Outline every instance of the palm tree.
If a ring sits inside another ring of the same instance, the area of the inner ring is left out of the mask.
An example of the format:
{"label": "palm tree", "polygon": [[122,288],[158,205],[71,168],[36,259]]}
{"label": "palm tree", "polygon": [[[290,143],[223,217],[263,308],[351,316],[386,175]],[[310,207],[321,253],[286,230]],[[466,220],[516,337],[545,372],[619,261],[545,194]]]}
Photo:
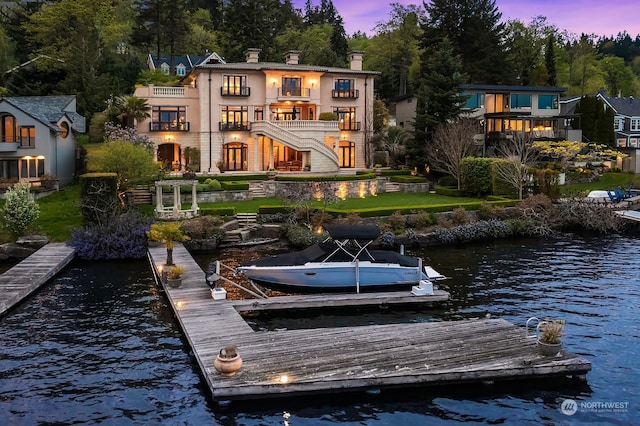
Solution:
{"label": "palm tree", "polygon": [[133,96],[117,96],[108,109],[107,113],[110,121],[119,123],[124,127],[134,127],[136,121],[140,121],[150,117],[150,113],[151,107],[147,104],[147,100]]}
{"label": "palm tree", "polygon": [[390,166],[397,169],[399,156],[404,153],[407,141],[409,140],[411,136],[404,128],[397,126],[391,126],[384,129],[381,133],[376,136],[373,142],[379,147],[389,152]]}

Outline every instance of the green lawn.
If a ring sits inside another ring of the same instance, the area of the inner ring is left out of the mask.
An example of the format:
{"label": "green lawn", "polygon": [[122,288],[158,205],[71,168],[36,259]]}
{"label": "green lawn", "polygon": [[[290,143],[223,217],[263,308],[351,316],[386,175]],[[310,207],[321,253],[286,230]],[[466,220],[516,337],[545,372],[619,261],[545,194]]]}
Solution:
{"label": "green lawn", "polygon": [[[452,197],[434,194],[393,192],[395,193],[385,193],[370,197],[362,198],[351,198],[331,205],[339,209],[367,208],[405,206],[416,206],[450,204],[457,205],[463,203],[477,201],[477,199],[468,197]],[[242,213],[257,213],[260,206],[283,206],[282,200],[275,198],[261,198],[248,201],[213,203],[204,203],[200,204],[200,208],[206,208],[235,207],[237,212]],[[321,202],[315,202],[316,206],[322,206]]]}
{"label": "green lawn", "polygon": [[[71,230],[82,225],[82,220],[79,202],[80,188],[79,184],[72,184],[64,187],[58,191],[38,200],[41,210],[40,217],[33,226],[32,232],[46,235],[53,241],[60,242],[67,241],[70,237]],[[434,194],[414,193],[397,193],[383,193],[373,197],[348,199],[340,202],[333,206],[342,209],[388,207],[403,207],[450,204],[454,208],[461,204],[478,200],[470,197],[451,197]],[[615,188],[619,186],[625,188],[631,186],[635,188],[640,188],[640,176],[626,173],[607,173],[596,183],[569,185],[561,187],[562,193],[566,195],[579,193],[585,195],[592,190],[603,190]],[[211,204],[207,203],[200,204],[202,208],[212,207],[234,206],[237,212],[248,213],[257,212],[260,206],[282,206],[282,200],[275,198],[262,198],[249,201]],[[9,234],[0,230],[0,242],[7,242],[12,240]],[[153,215],[153,206],[143,206],[139,209],[146,214]],[[4,200],[0,200],[0,209],[4,204]]]}

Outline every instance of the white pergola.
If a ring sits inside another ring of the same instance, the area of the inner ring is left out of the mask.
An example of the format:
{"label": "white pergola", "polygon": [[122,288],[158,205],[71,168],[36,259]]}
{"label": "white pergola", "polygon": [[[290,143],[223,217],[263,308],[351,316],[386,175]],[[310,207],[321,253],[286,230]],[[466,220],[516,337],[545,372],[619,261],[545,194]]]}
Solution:
{"label": "white pergola", "polygon": [[[198,180],[162,180],[155,182],[156,192],[156,205],[154,212],[156,218],[170,220],[187,219],[197,217],[199,213],[199,208],[197,202],[197,192],[196,187]],[[192,185],[192,201],[190,209],[182,209],[181,203],[180,188],[183,185]],[[172,205],[168,206],[163,206],[163,189],[166,185],[172,187],[173,201]]]}

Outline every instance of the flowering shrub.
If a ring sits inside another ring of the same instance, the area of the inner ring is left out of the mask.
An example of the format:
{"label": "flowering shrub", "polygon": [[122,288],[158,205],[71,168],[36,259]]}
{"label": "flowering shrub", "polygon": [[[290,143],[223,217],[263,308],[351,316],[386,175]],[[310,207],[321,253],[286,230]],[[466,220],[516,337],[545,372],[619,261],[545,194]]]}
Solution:
{"label": "flowering shrub", "polygon": [[112,216],[109,221],[101,224],[92,224],[72,231],[70,240],[68,244],[75,249],[79,258],[86,259],[137,259],[145,257],[147,252],[147,237],[146,233],[149,229],[152,219],[140,215],[133,212],[127,212],[121,215]]}
{"label": "flowering shrub", "polygon": [[20,236],[38,219],[40,212],[39,206],[30,193],[30,185],[26,182],[20,182],[8,189],[5,195],[5,204],[1,211],[2,221],[4,228],[10,232],[14,236]]}
{"label": "flowering shrub", "polygon": [[124,128],[117,124],[110,122],[105,122],[105,141],[110,141],[129,142],[140,145],[149,150],[153,151],[154,147],[154,142],[149,139],[147,135],[138,135],[136,128],[130,127]]}

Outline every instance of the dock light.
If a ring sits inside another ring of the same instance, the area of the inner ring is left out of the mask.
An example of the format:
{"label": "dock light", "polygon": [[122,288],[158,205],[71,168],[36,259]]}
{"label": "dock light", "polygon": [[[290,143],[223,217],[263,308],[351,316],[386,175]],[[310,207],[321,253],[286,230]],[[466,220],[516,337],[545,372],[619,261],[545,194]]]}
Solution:
{"label": "dock light", "polygon": [[281,375],[279,378],[279,382],[283,384],[285,384],[289,382],[289,377],[286,375]]}
{"label": "dock light", "polygon": [[177,301],[175,304],[176,308],[180,309],[185,306],[185,303],[182,301]]}
{"label": "dock light", "polygon": [[168,272],[166,267],[165,269],[165,265],[159,264],[158,267],[160,274],[160,279],[163,284],[166,284],[167,280],[167,276]]}

